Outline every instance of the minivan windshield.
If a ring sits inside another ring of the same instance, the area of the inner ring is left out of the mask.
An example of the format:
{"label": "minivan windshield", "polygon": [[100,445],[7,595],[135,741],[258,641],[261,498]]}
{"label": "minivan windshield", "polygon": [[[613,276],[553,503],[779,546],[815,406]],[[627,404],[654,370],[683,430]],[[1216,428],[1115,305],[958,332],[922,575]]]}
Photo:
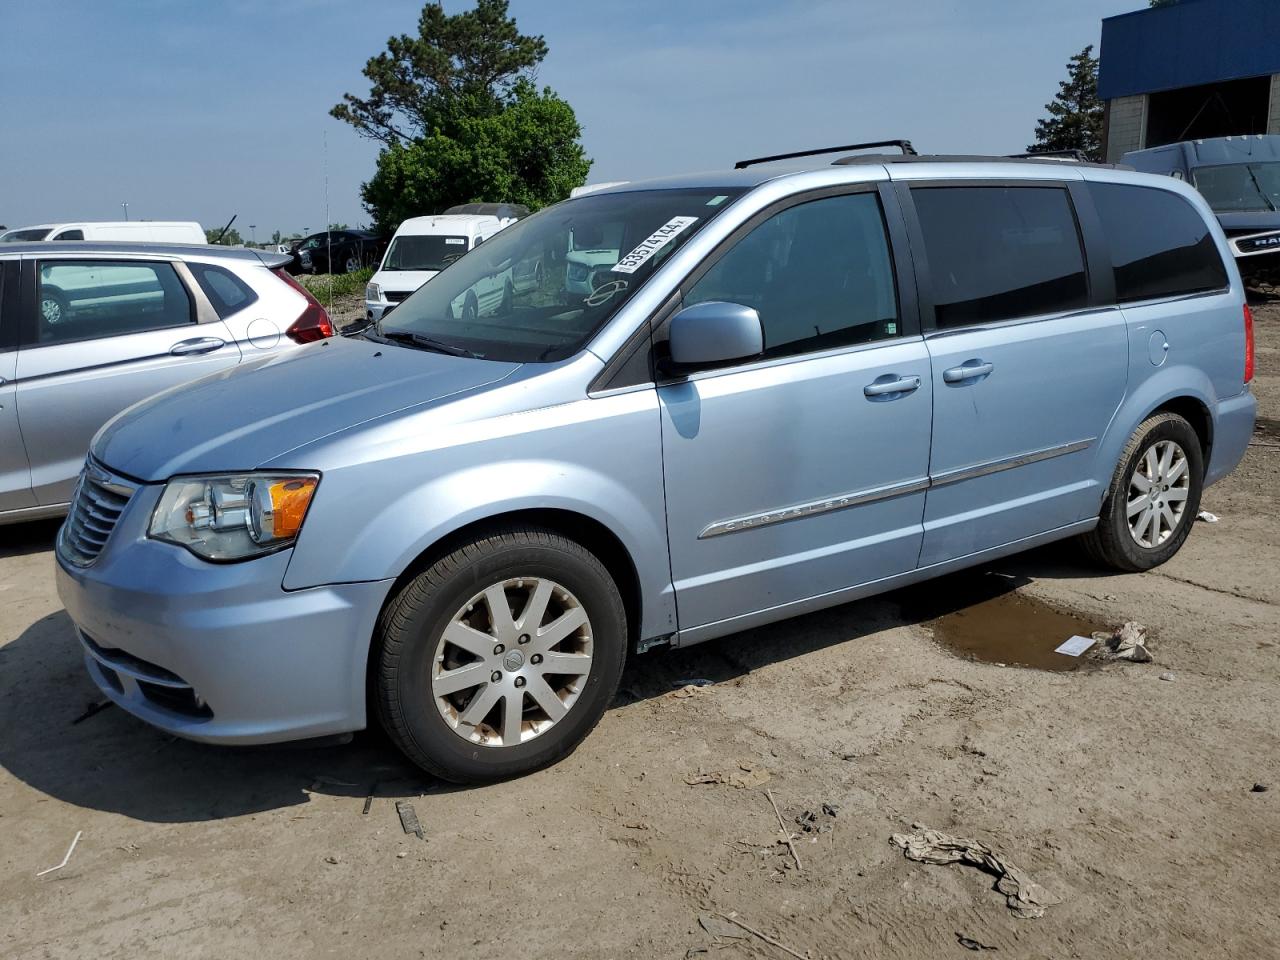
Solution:
{"label": "minivan windshield", "polygon": [[366,334],[402,345],[510,362],[550,362],[570,357],[628,301],[660,265],[742,193],[742,189],[663,189],[593,194],[559,203],[502,230],[426,283]]}
{"label": "minivan windshield", "polygon": [[394,238],[388,250],[381,269],[385,271],[439,271],[467,252],[468,242],[466,236],[420,235],[402,235]]}
{"label": "minivan windshield", "polygon": [[1194,184],[1215,211],[1264,211],[1275,212],[1280,209],[1280,162],[1265,162],[1261,163],[1237,164],[1197,168],[1193,173]]}
{"label": "minivan windshield", "polygon": [[9,231],[0,236],[0,242],[8,242],[39,241],[43,240],[52,232],[52,228],[39,228],[35,229],[17,229]]}

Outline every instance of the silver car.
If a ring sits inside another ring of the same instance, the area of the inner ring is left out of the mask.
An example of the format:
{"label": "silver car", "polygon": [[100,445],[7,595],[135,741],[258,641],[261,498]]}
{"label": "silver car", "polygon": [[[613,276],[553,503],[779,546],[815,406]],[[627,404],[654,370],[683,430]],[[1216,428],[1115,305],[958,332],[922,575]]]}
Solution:
{"label": "silver car", "polygon": [[146,397],[263,355],[289,349],[334,334],[328,316],[318,302],[279,268],[290,258],[216,246],[57,242],[0,245],[0,524],[65,513],[92,436],[110,417]]}
{"label": "silver car", "polygon": [[[466,254],[364,332],[248,363],[136,407],[99,432],[57,549],[57,583],[96,684],[126,710],[176,735],[220,743],[254,743],[347,733],[377,719],[410,759],[445,778],[481,782],[551,764],[586,736],[613,697],[628,653],[705,641],[1076,535],[1108,567],[1143,571],[1172,557],[1190,533],[1202,490],[1240,462],[1253,428],[1251,316],[1223,233],[1201,196],[1171,179],[1073,163],[963,161],[863,155],[797,166],[744,164],[744,169],[600,190],[535,213]],[[456,306],[523,259],[563,265],[572,237],[612,237],[589,292],[569,287],[565,269],[548,269],[542,286],[462,313]]]}

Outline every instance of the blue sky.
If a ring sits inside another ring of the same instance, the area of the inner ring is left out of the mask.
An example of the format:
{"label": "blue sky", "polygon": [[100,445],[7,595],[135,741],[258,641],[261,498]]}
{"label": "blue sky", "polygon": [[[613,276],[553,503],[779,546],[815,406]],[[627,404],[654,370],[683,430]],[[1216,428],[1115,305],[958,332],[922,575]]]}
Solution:
{"label": "blue sky", "polygon": [[[133,218],[192,219],[218,226],[236,212],[242,235],[321,228],[327,205],[333,221],[365,222],[358,186],[373,170],[378,148],[326,113],[344,92],[367,92],[361,68],[392,34],[414,31],[421,0],[42,0],[8,4],[0,21],[0,89],[6,92],[0,147],[0,224],[121,217],[124,200]],[[1008,153],[1025,147],[1072,54],[1100,36],[1100,18],[1146,5],[1138,0],[809,0],[654,0],[641,4],[594,0],[512,0],[511,8],[524,32],[544,34],[551,50],[537,78],[571,102],[582,124],[594,180],[628,179],[723,167],[744,156],[860,140],[907,136],[923,151]],[[445,0],[451,13],[470,3]]]}

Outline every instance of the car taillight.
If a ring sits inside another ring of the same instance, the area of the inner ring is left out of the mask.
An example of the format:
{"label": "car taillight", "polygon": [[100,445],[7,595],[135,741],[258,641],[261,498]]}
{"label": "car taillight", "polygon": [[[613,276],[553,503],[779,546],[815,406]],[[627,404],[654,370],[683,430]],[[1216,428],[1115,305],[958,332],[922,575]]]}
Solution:
{"label": "car taillight", "polygon": [[1255,360],[1255,346],[1253,316],[1250,308],[1246,302],[1244,310],[1245,351],[1244,374],[1244,383],[1250,383],[1254,376]]}
{"label": "car taillight", "polygon": [[314,296],[283,269],[273,271],[277,276],[300,293],[307,301],[304,311],[286,331],[286,336],[300,344],[313,342],[334,336],[335,331],[331,320],[324,308]]}

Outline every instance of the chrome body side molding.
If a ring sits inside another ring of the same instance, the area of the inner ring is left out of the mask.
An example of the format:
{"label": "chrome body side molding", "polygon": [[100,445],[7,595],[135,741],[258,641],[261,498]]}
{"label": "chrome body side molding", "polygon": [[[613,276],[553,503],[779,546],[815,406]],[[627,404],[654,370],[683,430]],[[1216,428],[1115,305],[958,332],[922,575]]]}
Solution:
{"label": "chrome body side molding", "polygon": [[699,540],[823,514],[894,497],[920,492],[931,488],[969,480],[1084,450],[1092,445],[1096,438],[1089,438],[1027,452],[1010,457],[948,471],[940,474],[881,487],[842,494],[837,496],[716,522],[704,528],[698,536]]}

